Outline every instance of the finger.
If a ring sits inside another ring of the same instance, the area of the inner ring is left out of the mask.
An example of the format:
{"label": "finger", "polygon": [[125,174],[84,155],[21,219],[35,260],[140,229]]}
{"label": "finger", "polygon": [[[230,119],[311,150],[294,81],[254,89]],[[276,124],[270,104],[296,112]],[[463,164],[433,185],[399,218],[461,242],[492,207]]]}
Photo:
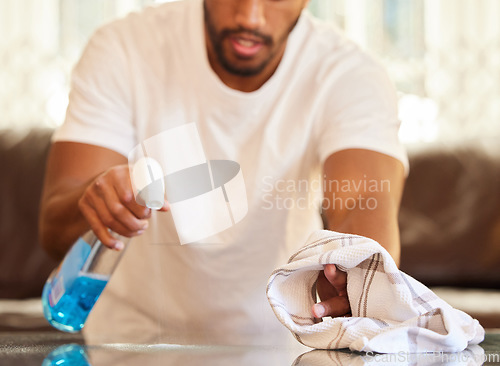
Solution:
{"label": "finger", "polygon": [[163,207],[159,210],[157,211],[164,212],[168,212],[170,209],[170,205],[167,200],[166,202],[165,200]]}
{"label": "finger", "polygon": [[350,307],[349,301],[347,297],[337,296],[314,305],[313,306],[313,314],[316,318],[320,318],[328,316],[334,317],[345,316],[351,312]]}
{"label": "finger", "polygon": [[90,195],[86,197],[91,207],[93,208],[95,213],[103,226],[110,229],[114,232],[120,235],[129,237],[133,236],[138,235],[142,233],[143,229],[135,230],[131,230],[116,219],[114,215],[109,211],[108,207],[104,201],[99,197]]}
{"label": "finger", "polygon": [[118,179],[116,184],[114,188],[116,196],[121,203],[130,210],[135,217],[142,220],[149,219],[151,216],[152,210],[149,208],[141,205],[137,203],[134,196],[132,188],[130,184],[130,178],[126,179]]}
{"label": "finger", "polygon": [[324,273],[326,278],[335,288],[339,296],[347,296],[347,289],[346,291],[347,283],[347,273],[338,269],[334,264],[327,264],[324,269]]}
{"label": "finger", "polygon": [[144,221],[150,219],[152,214],[152,209],[141,205],[136,202],[135,198],[128,199],[128,197],[124,198],[117,192],[117,196],[121,204],[125,207],[130,211],[134,218]]}
{"label": "finger", "polygon": [[124,243],[123,243],[111,235],[106,226],[103,225],[94,209],[85,202],[85,199],[82,198],[79,202],[79,206],[80,210],[88,223],[89,223],[90,227],[99,240],[106,246],[119,251],[124,248]]}
{"label": "finger", "polygon": [[324,271],[320,271],[316,284],[317,293],[318,293],[320,299],[323,300],[338,296],[337,290],[335,288],[327,279],[325,276]]}
{"label": "finger", "polygon": [[[139,219],[131,212],[129,208],[125,206],[112,185],[100,179],[97,179],[93,187],[97,197],[93,199],[95,203],[98,214],[102,216],[103,223],[113,230],[112,225],[114,225],[119,234],[123,235],[144,230],[148,227],[148,223],[146,219]],[[110,214],[112,219],[107,216],[104,208],[100,204],[102,199],[107,209]],[[115,221],[124,227],[125,231],[115,225]],[[134,199],[132,193],[129,197],[125,197],[126,200]],[[144,210],[151,210],[138,205],[140,207]]]}

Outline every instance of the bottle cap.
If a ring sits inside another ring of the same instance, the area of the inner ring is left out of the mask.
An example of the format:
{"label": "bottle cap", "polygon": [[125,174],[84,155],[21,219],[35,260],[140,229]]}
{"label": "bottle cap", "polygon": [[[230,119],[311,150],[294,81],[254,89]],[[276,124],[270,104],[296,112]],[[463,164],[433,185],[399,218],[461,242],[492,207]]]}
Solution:
{"label": "bottle cap", "polygon": [[140,204],[152,209],[158,210],[162,208],[164,204],[164,177],[162,169],[159,163],[154,159],[150,157],[142,157],[135,162],[132,169],[132,182],[134,186],[134,192],[136,192],[136,201]]}

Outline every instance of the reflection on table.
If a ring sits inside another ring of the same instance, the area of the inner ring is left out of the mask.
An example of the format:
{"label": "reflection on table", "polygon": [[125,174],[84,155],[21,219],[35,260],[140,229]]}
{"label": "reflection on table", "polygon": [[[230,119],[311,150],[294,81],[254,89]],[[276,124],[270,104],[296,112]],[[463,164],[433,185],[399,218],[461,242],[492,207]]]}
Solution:
{"label": "reflection on table", "polygon": [[471,347],[460,353],[449,354],[441,353],[419,354],[379,354],[357,353],[346,350],[331,351],[319,350],[312,350],[297,343],[288,347],[282,346],[267,346],[263,347],[251,346],[194,346],[163,344],[117,344],[85,345],[80,335],[55,332],[0,333],[0,364],[6,364],[47,366],[54,365],[62,366],[69,365],[73,366],[136,365],[146,366],[153,365],[173,365],[196,366],[201,365],[216,366],[249,366],[262,365],[291,366],[364,365],[434,365],[438,364],[459,365],[500,365],[500,332],[489,331],[482,345]]}

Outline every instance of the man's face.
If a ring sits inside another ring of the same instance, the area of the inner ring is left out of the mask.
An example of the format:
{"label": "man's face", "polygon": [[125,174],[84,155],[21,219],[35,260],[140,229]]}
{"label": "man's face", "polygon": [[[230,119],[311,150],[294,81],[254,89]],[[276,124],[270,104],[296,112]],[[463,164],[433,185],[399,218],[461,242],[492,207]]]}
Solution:
{"label": "man's face", "polygon": [[206,34],[210,43],[209,50],[212,54],[212,61],[217,63],[227,72],[241,76],[253,76],[257,75],[280,60],[285,48],[287,38],[297,22],[302,10],[309,0],[204,0]]}

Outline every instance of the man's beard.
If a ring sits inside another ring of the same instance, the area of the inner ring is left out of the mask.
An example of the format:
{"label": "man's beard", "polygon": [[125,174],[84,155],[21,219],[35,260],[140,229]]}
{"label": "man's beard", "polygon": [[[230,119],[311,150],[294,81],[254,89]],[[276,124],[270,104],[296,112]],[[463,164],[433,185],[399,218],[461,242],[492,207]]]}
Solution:
{"label": "man's beard", "polygon": [[[298,21],[299,17],[295,20],[284,35],[279,39],[277,43],[269,36],[262,34],[257,31],[246,29],[241,27],[237,29],[224,29],[218,34],[213,21],[207,9],[206,3],[204,1],[204,19],[209,39],[213,47],[217,60],[226,71],[232,74],[244,77],[249,77],[258,75],[265,69],[274,58],[285,42],[286,42],[289,35],[294,28]],[[261,39],[262,44],[271,50],[267,58],[258,65],[251,67],[238,66],[230,62],[224,53],[223,45],[223,41],[233,35],[243,33],[250,34],[254,37]]]}

